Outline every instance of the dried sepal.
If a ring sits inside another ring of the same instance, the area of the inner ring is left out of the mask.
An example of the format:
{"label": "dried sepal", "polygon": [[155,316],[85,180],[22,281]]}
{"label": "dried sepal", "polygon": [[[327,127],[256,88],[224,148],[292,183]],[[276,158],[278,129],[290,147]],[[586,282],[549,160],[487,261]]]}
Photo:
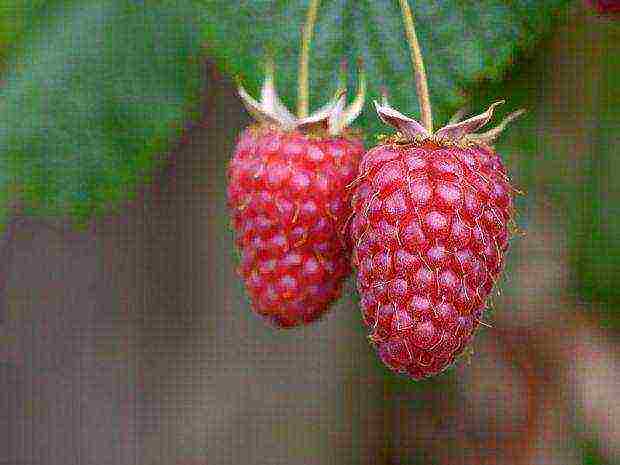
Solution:
{"label": "dried sepal", "polygon": [[342,128],[347,127],[351,125],[355,120],[360,115],[364,105],[367,88],[365,73],[360,68],[359,74],[358,89],[355,97],[351,105],[344,111],[343,115]]}
{"label": "dried sepal", "polygon": [[281,120],[278,115],[271,112],[247,93],[243,86],[239,85],[237,90],[243,104],[250,115],[257,121],[261,123],[283,126],[287,123]]}
{"label": "dried sepal", "polygon": [[486,145],[492,145],[506,128],[508,124],[516,119],[526,113],[526,110],[520,109],[511,113],[504,118],[500,124],[486,132],[478,134],[472,134],[468,136],[468,140]]}
{"label": "dried sepal", "polygon": [[365,75],[361,71],[356,97],[350,106],[346,107],[346,76],[341,72],[338,89],[331,100],[309,116],[302,118],[295,117],[282,103],[279,98],[274,84],[273,65],[268,63],[266,67],[266,76],[262,87],[260,103],[249,95],[242,85],[238,83],[238,93],[244,105],[253,118],[260,123],[278,126],[285,131],[300,130],[305,132],[322,131],[327,130],[331,136],[337,136],[359,116],[364,105],[366,89]]}
{"label": "dried sepal", "polygon": [[337,100],[329,116],[328,121],[328,127],[330,135],[336,135],[340,133],[343,128],[343,119],[346,103],[346,93],[343,92]]}
{"label": "dried sepal", "polygon": [[278,119],[284,123],[288,127],[294,127],[296,118],[285,106],[280,100],[275,87],[274,72],[274,65],[270,60],[266,67],[266,75],[261,92],[261,105],[272,114],[277,115]]}
{"label": "dried sepal", "polygon": [[346,96],[346,91],[339,89],[331,100],[317,111],[306,117],[297,120],[296,128],[302,131],[311,131],[315,129],[325,130],[329,128],[329,121],[332,114],[337,111],[336,107],[339,101],[344,99]]}
{"label": "dried sepal", "polygon": [[300,119],[297,127],[300,129],[305,130],[311,129],[313,124],[320,123],[321,128],[327,129],[328,125],[328,121],[333,111],[337,111],[336,107],[343,96],[346,98],[346,63],[344,60],[341,64],[338,80],[338,87],[332,98],[324,105],[307,117]]}
{"label": "dried sepal", "polygon": [[457,123],[449,124],[441,128],[435,133],[435,137],[439,140],[443,139],[458,140],[469,134],[471,134],[483,127],[489,122],[493,115],[495,108],[506,101],[503,100],[494,103],[483,113]]}
{"label": "dried sepal", "polygon": [[417,121],[404,115],[392,107],[387,100],[387,96],[384,92],[381,103],[374,102],[379,118],[385,123],[395,127],[398,131],[396,138],[401,143],[421,143],[425,140],[430,139],[436,142],[450,145],[465,146],[472,144],[481,144],[491,146],[510,122],[525,113],[525,110],[518,110],[510,114],[496,127],[486,132],[479,134],[473,133],[488,123],[492,117],[495,109],[499,105],[505,103],[504,100],[493,103],[485,112],[462,121],[460,120],[466,115],[466,108],[463,108],[453,115],[448,124],[437,131],[432,135]]}
{"label": "dried sepal", "polygon": [[408,139],[413,140],[420,137],[430,137],[430,133],[417,121],[404,115],[389,105],[385,94],[381,103],[375,100],[373,102],[379,117],[383,122],[392,126],[397,129],[400,133]]}

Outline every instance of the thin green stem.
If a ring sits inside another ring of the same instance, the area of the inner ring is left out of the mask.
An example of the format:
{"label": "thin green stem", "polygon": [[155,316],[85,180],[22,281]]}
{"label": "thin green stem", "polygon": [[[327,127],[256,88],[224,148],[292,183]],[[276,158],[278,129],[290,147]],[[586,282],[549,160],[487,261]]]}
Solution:
{"label": "thin green stem", "polygon": [[428,87],[428,83],[421,51],[415,29],[413,16],[407,0],[399,0],[400,2],[406,34],[409,44],[412,63],[414,70],[418,100],[420,105],[421,117],[423,126],[431,133],[433,132],[432,112]]}
{"label": "thin green stem", "polygon": [[298,84],[298,106],[297,111],[299,119],[308,116],[309,110],[309,55],[314,26],[316,22],[320,0],[310,0],[305,24],[302,33],[302,38],[299,67]]}

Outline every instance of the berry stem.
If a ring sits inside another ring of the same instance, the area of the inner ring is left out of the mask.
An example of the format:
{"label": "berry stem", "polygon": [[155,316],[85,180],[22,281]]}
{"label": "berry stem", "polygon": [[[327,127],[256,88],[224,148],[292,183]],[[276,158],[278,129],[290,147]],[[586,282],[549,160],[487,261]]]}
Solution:
{"label": "berry stem", "polygon": [[317,15],[320,0],[310,0],[310,2],[307,13],[306,21],[303,28],[299,67],[298,96],[298,106],[297,111],[299,119],[308,116],[309,110],[309,58],[310,46]]}
{"label": "berry stem", "polygon": [[416,88],[418,99],[420,105],[421,117],[423,126],[432,134],[433,130],[432,115],[427,78],[422,55],[415,29],[413,16],[407,0],[399,0],[400,2],[406,34],[409,44],[412,62],[415,74]]}

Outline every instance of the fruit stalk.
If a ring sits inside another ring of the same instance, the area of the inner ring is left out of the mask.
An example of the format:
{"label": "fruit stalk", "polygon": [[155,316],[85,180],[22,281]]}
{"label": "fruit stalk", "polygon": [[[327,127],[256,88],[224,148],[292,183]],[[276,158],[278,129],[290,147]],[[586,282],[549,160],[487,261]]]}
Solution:
{"label": "fruit stalk", "polygon": [[406,34],[410,49],[412,63],[414,70],[416,85],[416,90],[420,107],[422,124],[426,128],[428,132],[432,134],[433,130],[432,113],[427,80],[423,59],[419,43],[416,34],[413,16],[407,0],[399,0],[400,2]]}
{"label": "fruit stalk", "polygon": [[298,90],[298,104],[297,113],[299,118],[304,118],[308,116],[309,110],[309,53],[314,27],[316,21],[320,0],[311,0],[309,5],[305,24],[302,33],[302,40],[300,56]]}

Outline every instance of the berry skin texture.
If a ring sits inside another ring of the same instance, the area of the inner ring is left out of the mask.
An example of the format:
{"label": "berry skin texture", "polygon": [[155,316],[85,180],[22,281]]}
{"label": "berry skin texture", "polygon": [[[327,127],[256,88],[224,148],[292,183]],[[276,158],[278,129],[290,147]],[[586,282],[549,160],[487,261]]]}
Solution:
{"label": "berry skin texture", "polygon": [[500,156],[483,144],[444,144],[435,140],[405,143],[389,142],[371,149],[362,159],[352,201],[354,215],[350,226],[354,246],[353,261],[358,273],[357,285],[361,298],[363,318],[381,360],[391,369],[418,379],[438,374],[449,366],[471,341],[485,309],[488,298],[501,273],[510,235],[508,225],[513,213],[512,189]]}
{"label": "berry skin texture", "polygon": [[350,191],[346,187],[356,177],[359,160],[364,151],[362,142],[350,136],[310,136],[298,130],[287,131],[271,126],[258,124],[250,127],[241,134],[228,170],[228,205],[231,210],[237,245],[241,252],[241,261],[238,272],[243,279],[254,312],[281,328],[287,328],[309,323],[316,320],[326,313],[330,305],[340,296],[343,283],[351,271],[350,265],[351,243],[340,233],[351,214]]}

